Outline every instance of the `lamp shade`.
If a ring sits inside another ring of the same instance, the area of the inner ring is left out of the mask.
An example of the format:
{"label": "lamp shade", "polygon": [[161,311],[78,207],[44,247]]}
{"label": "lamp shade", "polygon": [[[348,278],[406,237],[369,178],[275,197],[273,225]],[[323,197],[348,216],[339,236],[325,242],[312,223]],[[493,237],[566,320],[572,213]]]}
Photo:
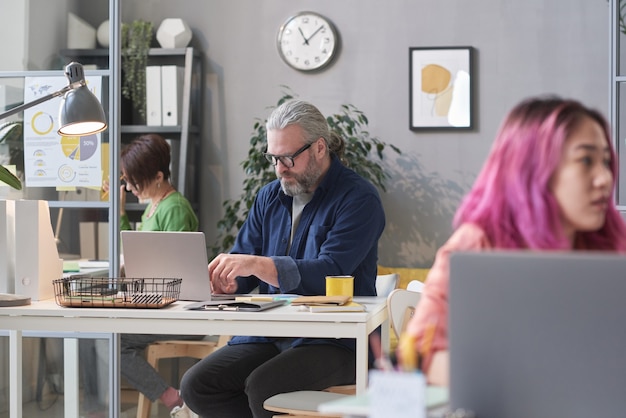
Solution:
{"label": "lamp shade", "polygon": [[64,94],[59,112],[59,123],[60,127],[58,131],[59,135],[72,136],[81,136],[93,134],[101,132],[105,130],[107,126],[104,110],[96,97],[89,89],[86,84],[83,67],[78,63],[74,62],[67,65],[65,69],[65,73],[70,83],[71,89]]}

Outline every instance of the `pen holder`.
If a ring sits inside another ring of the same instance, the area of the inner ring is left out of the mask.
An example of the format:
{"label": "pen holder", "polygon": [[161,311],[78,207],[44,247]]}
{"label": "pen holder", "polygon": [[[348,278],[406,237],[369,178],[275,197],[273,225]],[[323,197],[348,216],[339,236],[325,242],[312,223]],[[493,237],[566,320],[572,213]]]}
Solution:
{"label": "pen holder", "polygon": [[369,395],[371,406],[369,418],[386,418],[390,417],[399,418],[426,418],[426,381],[424,375],[420,372],[383,371],[379,370],[371,370],[369,373]]}

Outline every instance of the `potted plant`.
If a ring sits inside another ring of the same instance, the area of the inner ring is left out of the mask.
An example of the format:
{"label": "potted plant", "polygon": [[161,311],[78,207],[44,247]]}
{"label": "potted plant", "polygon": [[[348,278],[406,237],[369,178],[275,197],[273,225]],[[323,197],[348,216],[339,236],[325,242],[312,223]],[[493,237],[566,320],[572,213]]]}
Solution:
{"label": "potted plant", "polygon": [[[243,183],[243,192],[238,199],[228,200],[223,203],[225,215],[217,223],[218,235],[215,245],[211,248],[214,257],[221,252],[226,252],[232,247],[237,233],[245,220],[258,192],[262,187],[276,178],[274,169],[265,158],[263,154],[266,150],[266,131],[265,126],[266,120],[257,119],[254,125],[247,159],[241,163],[246,174],[246,178]],[[388,147],[398,154],[402,153],[396,146],[386,143],[371,135],[367,129],[368,125],[368,120],[364,113],[352,105],[342,105],[340,112],[327,117],[330,128],[342,137],[347,142],[342,162],[383,191],[387,190],[385,185],[389,175],[381,165],[386,147]],[[276,107],[288,100],[294,98],[293,94],[284,91],[282,96],[278,101]]]}
{"label": "potted plant", "polygon": [[145,72],[147,64],[149,50],[153,41],[154,36],[152,23],[141,20],[136,20],[130,23],[126,23],[122,24],[121,33],[121,44],[122,66],[123,75],[122,82],[122,93],[123,97],[131,101],[133,107],[144,121],[146,116],[146,85]]}
{"label": "potted plant", "polygon": [[[23,145],[22,143],[23,121],[12,121],[0,125],[0,145],[4,148],[8,148],[9,160],[9,164],[15,164],[19,169],[23,170]],[[1,181],[18,190],[22,190],[22,185],[20,179],[3,166],[0,164],[0,181]]]}

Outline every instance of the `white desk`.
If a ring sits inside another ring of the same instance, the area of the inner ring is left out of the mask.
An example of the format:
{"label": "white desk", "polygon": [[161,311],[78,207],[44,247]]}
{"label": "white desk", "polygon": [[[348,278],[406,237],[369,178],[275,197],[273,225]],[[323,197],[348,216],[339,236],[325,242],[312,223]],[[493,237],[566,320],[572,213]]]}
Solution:
{"label": "white desk", "polygon": [[[238,335],[288,337],[334,338],[356,338],[356,379],[357,393],[363,393],[367,385],[368,359],[368,335],[382,324],[383,349],[389,349],[389,325],[385,298],[367,297],[356,297],[355,301],[366,305],[367,312],[327,313],[308,313],[289,305],[262,312],[240,312],[190,311],[182,309],[188,302],[178,302],[161,309],[87,308],[71,308],[59,307],[53,299],[36,302],[26,306],[0,308],[0,330],[9,330],[11,380],[10,393],[10,418],[22,417],[22,393],[21,349],[23,331],[106,333],[116,334],[131,333],[218,335]],[[114,391],[110,392],[112,414],[119,415],[119,342],[115,341],[115,348],[112,363],[115,378]],[[76,338],[66,338],[65,361],[71,360],[78,361],[77,348],[78,343]],[[78,390],[78,384],[66,376],[66,396]],[[70,374],[77,377],[76,372],[72,367]],[[70,413],[66,401],[66,415]],[[69,405],[72,412],[77,409]]]}

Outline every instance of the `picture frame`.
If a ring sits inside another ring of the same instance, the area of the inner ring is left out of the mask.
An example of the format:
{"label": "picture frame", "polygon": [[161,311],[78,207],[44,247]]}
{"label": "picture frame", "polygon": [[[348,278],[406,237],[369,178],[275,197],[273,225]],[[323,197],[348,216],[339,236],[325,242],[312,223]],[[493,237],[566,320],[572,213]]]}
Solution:
{"label": "picture frame", "polygon": [[473,129],[473,76],[472,72],[474,48],[467,46],[462,47],[409,47],[409,89],[410,95],[409,110],[410,130],[437,129]]}

